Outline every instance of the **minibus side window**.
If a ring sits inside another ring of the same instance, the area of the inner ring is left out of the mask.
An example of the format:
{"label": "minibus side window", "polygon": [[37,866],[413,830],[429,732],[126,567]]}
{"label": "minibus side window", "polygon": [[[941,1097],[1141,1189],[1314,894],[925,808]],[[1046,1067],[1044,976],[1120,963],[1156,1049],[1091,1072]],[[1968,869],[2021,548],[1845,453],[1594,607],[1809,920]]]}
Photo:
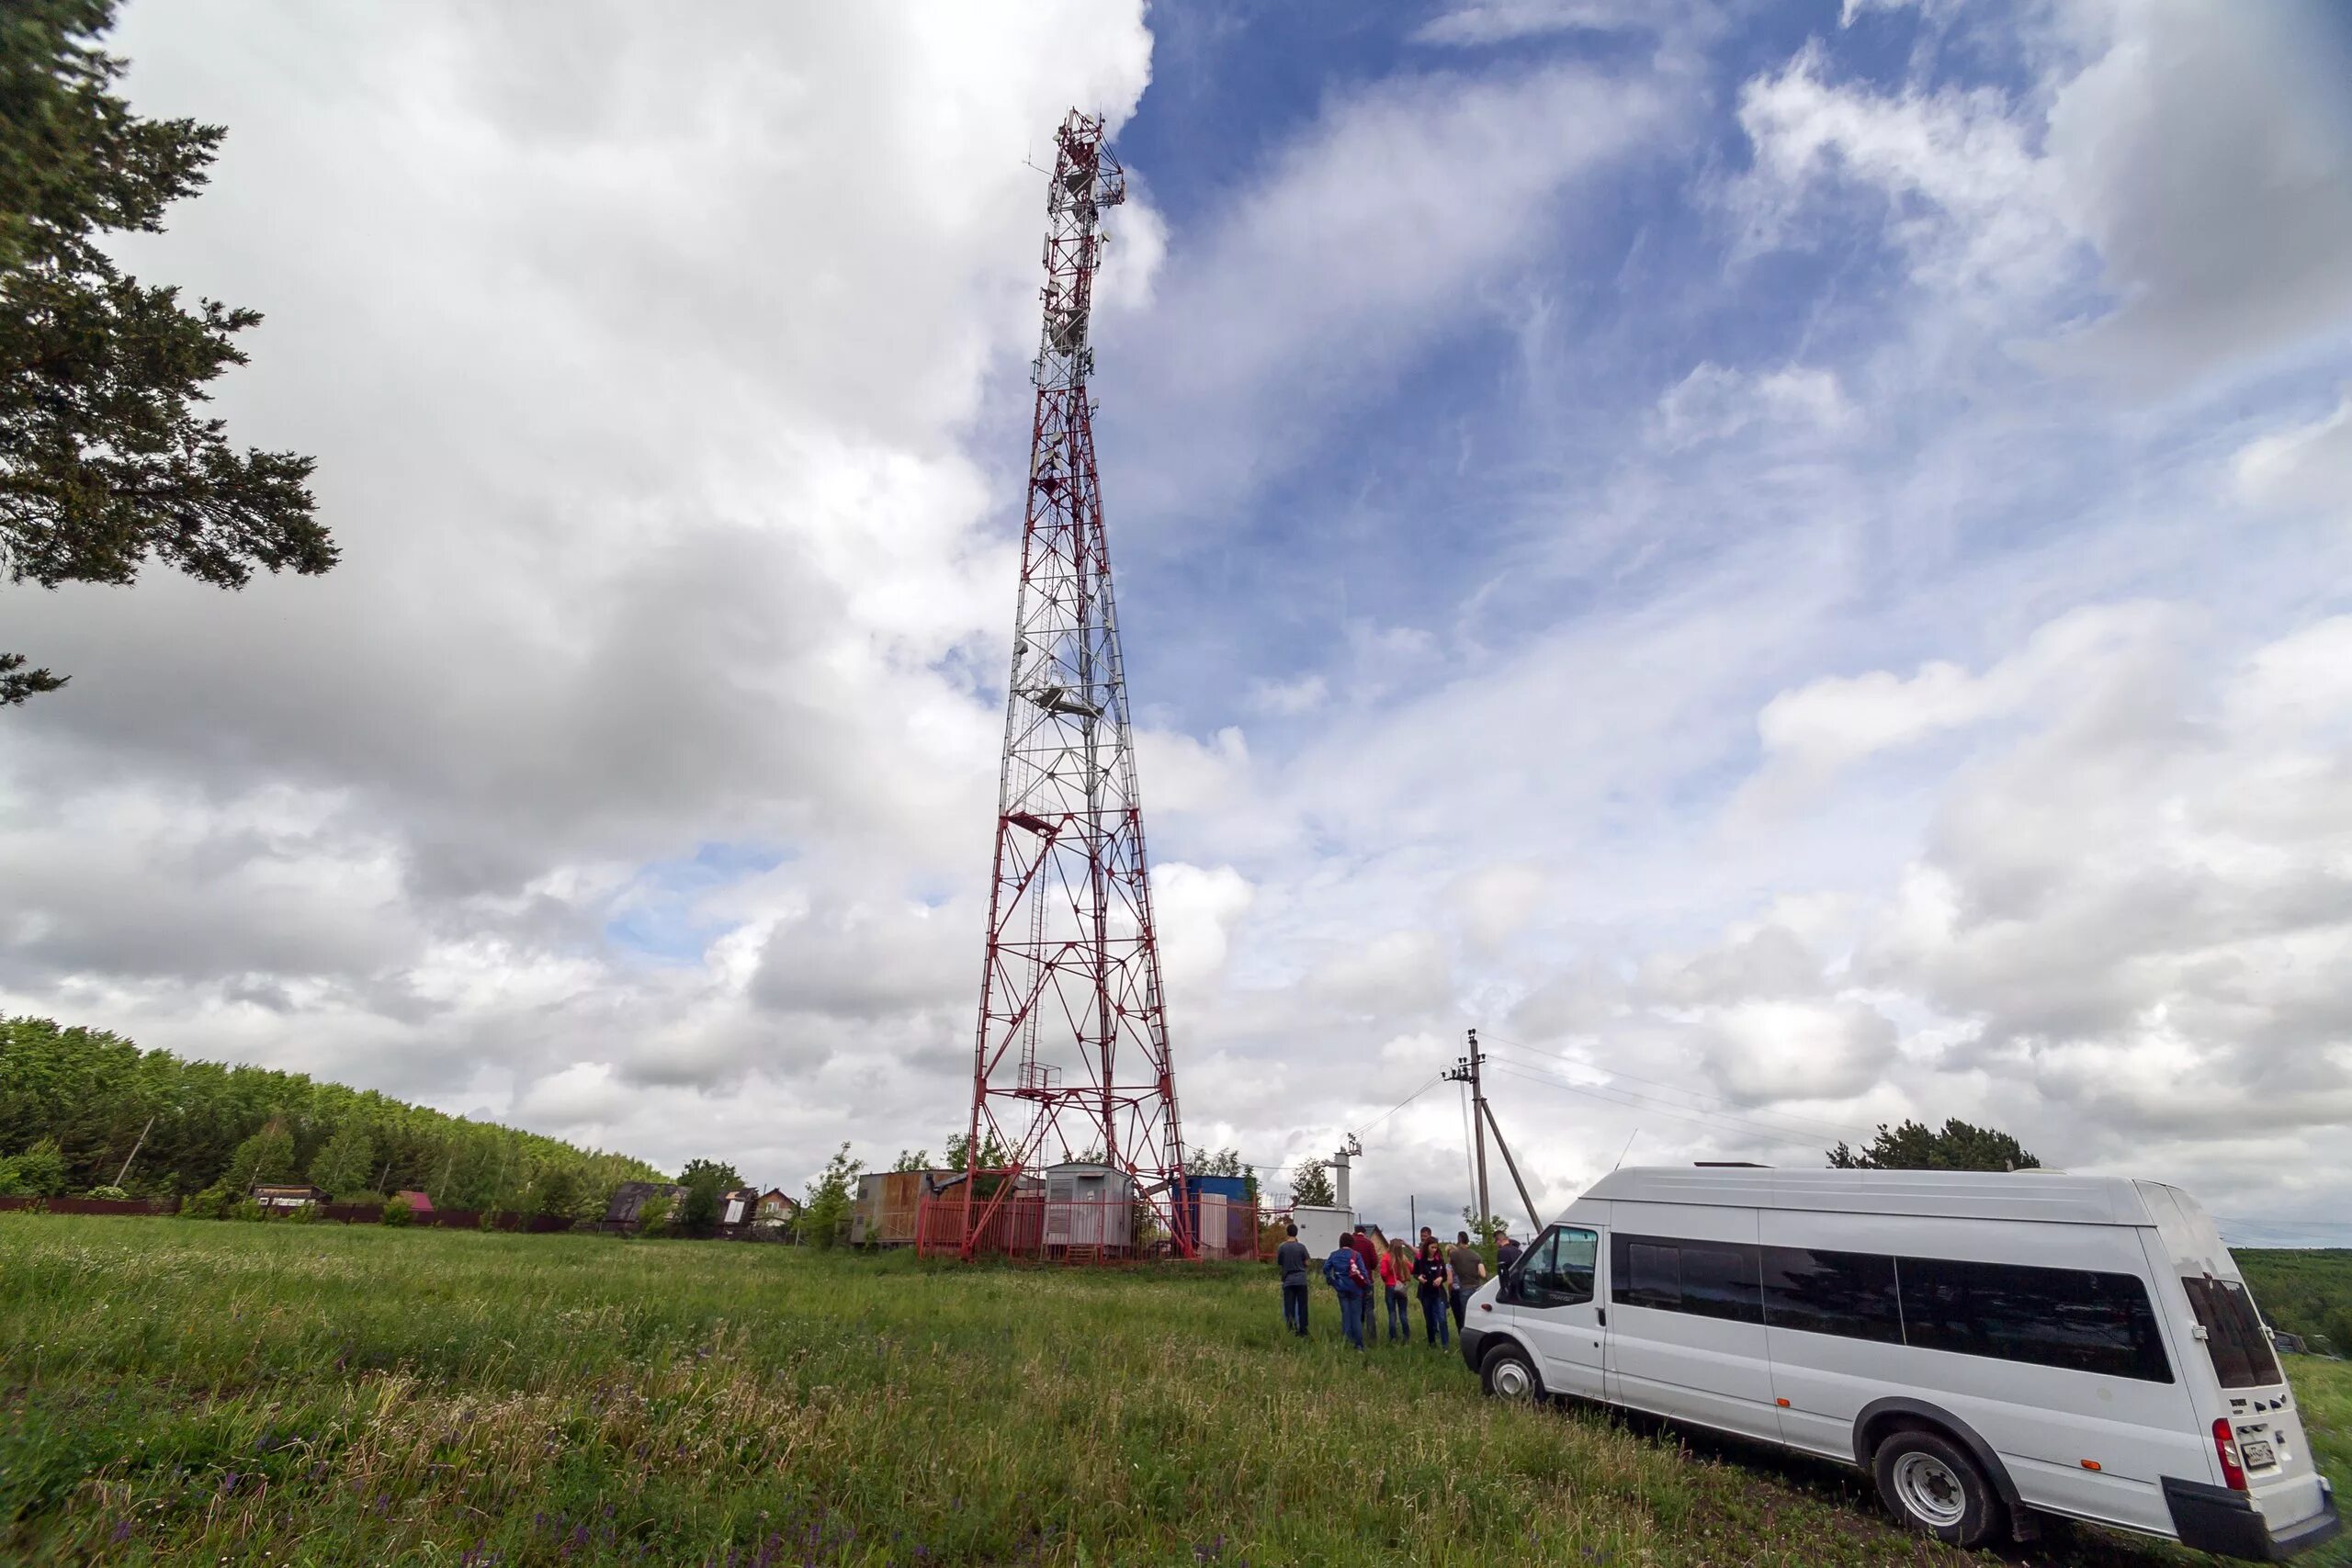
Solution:
{"label": "minibus side window", "polygon": [[1776,1247],[1763,1247],[1762,1281],[1766,1322],[1771,1326],[1889,1343],[1902,1343],[1903,1335],[1896,1296],[1895,1265],[1892,1258],[1879,1255]]}
{"label": "minibus side window", "polygon": [[2169,1382],[2173,1380],[2143,1284],[2130,1275],[2018,1265],[1905,1257],[1895,1260],[1905,1340],[1911,1347],[1983,1356],[2137,1380]]}
{"label": "minibus side window", "polygon": [[1680,1247],[1681,1310],[1694,1314],[1755,1324],[1763,1322],[1758,1255],[1756,1247],[1684,1243]]}
{"label": "minibus side window", "polygon": [[1615,1271],[1617,1301],[1632,1305],[1672,1311],[1681,1308],[1678,1254],[1673,1246],[1619,1237],[1620,1248],[1626,1261]]}
{"label": "minibus side window", "polygon": [[1757,1247],[1735,1244],[1612,1235],[1612,1300],[1619,1303],[1750,1323],[1763,1322]]}
{"label": "minibus side window", "polygon": [[2284,1382],[2267,1336],[2244,1286],[2236,1281],[2204,1276],[2184,1277],[2183,1282],[2198,1323],[2204,1328],[2206,1346],[2221,1385],[2225,1388],[2264,1387]]}

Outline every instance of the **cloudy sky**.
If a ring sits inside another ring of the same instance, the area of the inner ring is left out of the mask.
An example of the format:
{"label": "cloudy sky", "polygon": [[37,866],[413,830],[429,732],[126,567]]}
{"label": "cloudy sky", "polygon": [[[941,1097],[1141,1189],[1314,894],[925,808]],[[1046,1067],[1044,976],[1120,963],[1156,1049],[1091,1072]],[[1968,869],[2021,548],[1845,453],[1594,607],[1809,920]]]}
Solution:
{"label": "cloudy sky", "polygon": [[2245,1235],[2316,1238],[2352,1207],[2352,17],[2324,0],[1679,5],[1647,0],[1193,0],[706,7],[693,30],[648,7],[136,2],[117,36],[138,107],[231,127],[210,192],[121,252],[137,273],[266,312],[218,402],[242,441],[312,453],[342,567],[231,595],[176,581],[0,597],[1,640],[74,679],[0,721],[0,1007],[108,1027],[183,1054],[296,1068],[673,1163],[705,1153],[796,1185],[843,1138],[879,1159],[961,1126],[975,1015],[1052,128],[1072,103],[1108,113],[1132,178],[1097,325],[1099,431],[1187,1133],[1281,1166],[1364,1133],[1359,1194],[1374,1218],[1466,1201],[1459,1091],[1423,1088],[1480,1027],[1498,1111],[1547,1210],[1619,1159],[1807,1162],[1885,1119],[1957,1115],[2012,1129],[2049,1164],[2182,1181]]}

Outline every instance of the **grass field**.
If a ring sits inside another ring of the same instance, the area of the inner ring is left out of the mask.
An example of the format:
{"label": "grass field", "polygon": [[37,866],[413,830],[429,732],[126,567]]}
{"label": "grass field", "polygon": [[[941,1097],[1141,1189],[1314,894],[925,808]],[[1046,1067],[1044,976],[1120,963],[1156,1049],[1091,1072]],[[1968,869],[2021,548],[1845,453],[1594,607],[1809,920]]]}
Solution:
{"label": "grass field", "polygon": [[[1933,1564],[1964,1560],[1887,1527],[1859,1481],[1829,1466],[1625,1427],[1595,1412],[1500,1408],[1480,1398],[1457,1358],[1419,1348],[1352,1356],[1338,1348],[1328,1293],[1310,1348],[1283,1335],[1271,1276],[1257,1270],[1100,1273],[951,1269],[770,1247],[0,1214],[0,1560],[27,1562],[571,1564],[1190,1563]],[[2343,1363],[2297,1367],[2307,1412],[2333,1425],[2327,1454],[2339,1488],[2352,1494],[2352,1378]],[[2160,1546],[2086,1531],[2023,1555],[2034,1562],[2140,1565],[2193,1560]]]}

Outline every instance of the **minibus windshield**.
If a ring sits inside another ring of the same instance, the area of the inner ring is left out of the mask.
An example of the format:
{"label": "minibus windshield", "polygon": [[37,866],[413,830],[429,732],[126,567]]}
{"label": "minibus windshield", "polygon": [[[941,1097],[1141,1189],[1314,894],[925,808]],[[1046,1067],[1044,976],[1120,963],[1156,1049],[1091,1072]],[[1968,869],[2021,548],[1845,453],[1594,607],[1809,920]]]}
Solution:
{"label": "minibus windshield", "polygon": [[2283,1381],[2269,1337],[2243,1283],[2211,1276],[2185,1277],[2183,1281],[2198,1322],[2203,1327],[2206,1347],[2222,1388],[2267,1387]]}

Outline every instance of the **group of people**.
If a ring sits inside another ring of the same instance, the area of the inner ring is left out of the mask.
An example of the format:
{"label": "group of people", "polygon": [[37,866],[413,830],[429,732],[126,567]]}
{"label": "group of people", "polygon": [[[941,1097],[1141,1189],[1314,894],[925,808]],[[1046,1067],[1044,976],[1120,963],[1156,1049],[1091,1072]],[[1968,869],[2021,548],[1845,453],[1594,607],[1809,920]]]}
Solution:
{"label": "group of people", "polygon": [[[1413,1334],[1408,1292],[1418,1296],[1427,1345],[1449,1348],[1462,1324],[1466,1301],[1487,1280],[1486,1260],[1464,1230],[1451,1247],[1442,1244],[1431,1227],[1421,1226],[1418,1247],[1384,1235],[1378,1227],[1359,1225],[1342,1235],[1339,1244],[1320,1264],[1321,1276],[1337,1295],[1343,1337],[1359,1351],[1379,1332],[1373,1322],[1375,1296],[1385,1302],[1387,1343],[1409,1343]],[[1303,1337],[1308,1334],[1309,1274],[1315,1262],[1295,1223],[1286,1225],[1285,1240],[1276,1249],[1275,1263],[1281,1274],[1284,1322],[1292,1332]],[[1498,1265],[1506,1269],[1518,1254],[1518,1245],[1504,1235],[1498,1252]]]}

